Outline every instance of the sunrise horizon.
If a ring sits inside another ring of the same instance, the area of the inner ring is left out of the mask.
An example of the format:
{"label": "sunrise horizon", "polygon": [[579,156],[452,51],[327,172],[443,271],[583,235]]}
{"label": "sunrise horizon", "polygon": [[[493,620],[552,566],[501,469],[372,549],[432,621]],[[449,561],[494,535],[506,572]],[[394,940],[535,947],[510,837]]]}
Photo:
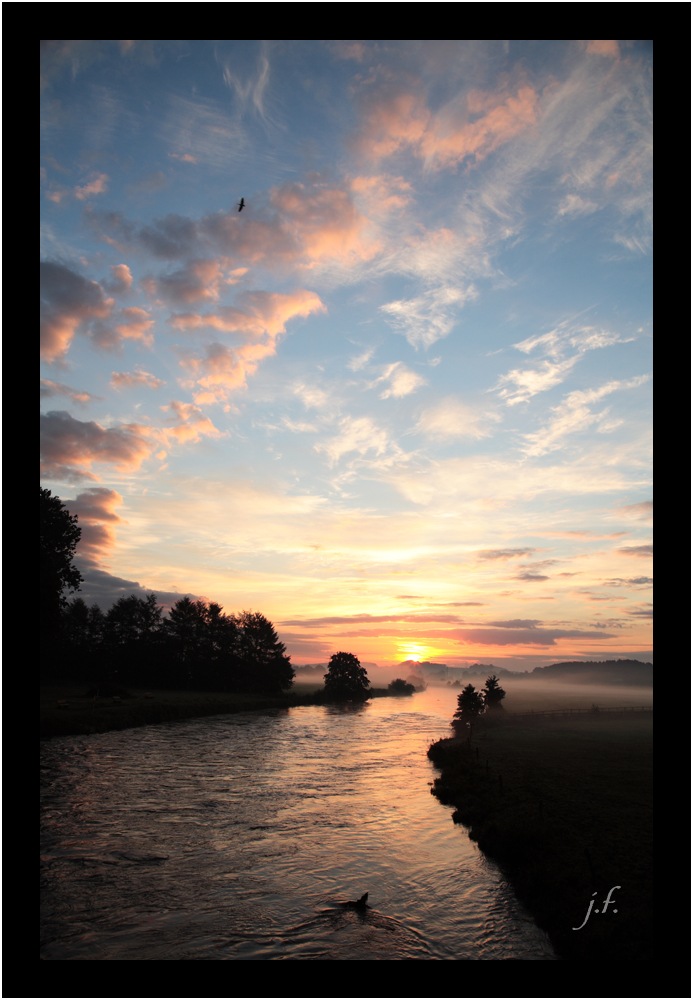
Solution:
{"label": "sunrise horizon", "polygon": [[630,659],[652,663],[652,421],[651,42],[577,41],[48,41],[42,43],[41,275],[41,483],[77,517],[82,534],[74,556],[82,588],[67,595],[107,611],[120,597],[153,595],[167,611],[184,596],[220,604],[228,615],[253,610],[271,620],[295,667],[325,663],[339,650],[389,671],[404,663],[487,664],[520,672],[558,662]]}

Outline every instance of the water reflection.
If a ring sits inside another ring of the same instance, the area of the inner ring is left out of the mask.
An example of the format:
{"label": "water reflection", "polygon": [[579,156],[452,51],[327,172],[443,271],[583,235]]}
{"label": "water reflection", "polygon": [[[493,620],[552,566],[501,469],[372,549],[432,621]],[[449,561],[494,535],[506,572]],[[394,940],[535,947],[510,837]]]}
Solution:
{"label": "water reflection", "polygon": [[[349,710],[314,706],[266,715],[228,716],[46,743],[42,749],[43,957],[51,959],[337,959],[552,959],[550,946],[515,900],[498,871],[482,855],[429,792],[434,773],[425,755],[430,741],[446,734],[455,699],[437,691],[406,699],[383,699]],[[362,913],[339,906],[337,901],[357,898],[367,890],[373,908]]]}

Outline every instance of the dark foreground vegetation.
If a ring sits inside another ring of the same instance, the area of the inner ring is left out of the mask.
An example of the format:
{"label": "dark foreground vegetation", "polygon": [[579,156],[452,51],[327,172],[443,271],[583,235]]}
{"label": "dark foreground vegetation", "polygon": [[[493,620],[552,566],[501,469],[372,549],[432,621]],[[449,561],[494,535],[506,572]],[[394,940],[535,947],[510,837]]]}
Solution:
{"label": "dark foreground vegetation", "polygon": [[[580,714],[516,716],[506,712],[490,713],[475,720],[464,734],[432,744],[428,755],[441,772],[431,791],[444,803],[456,807],[452,819],[467,826],[471,838],[504,869],[519,898],[550,937],[559,957],[570,960],[652,960],[652,712],[590,712]],[[609,890],[613,890],[610,903],[604,906]]]}
{"label": "dark foreground vegetation", "polygon": [[[290,692],[277,695],[247,692],[143,689],[115,687],[98,692],[73,683],[43,684],[40,689],[40,738],[84,735],[195,718],[249,711],[270,711],[304,705],[326,704],[330,701],[323,689],[313,685],[296,684]],[[371,688],[368,698],[390,697],[398,693],[384,688]]]}

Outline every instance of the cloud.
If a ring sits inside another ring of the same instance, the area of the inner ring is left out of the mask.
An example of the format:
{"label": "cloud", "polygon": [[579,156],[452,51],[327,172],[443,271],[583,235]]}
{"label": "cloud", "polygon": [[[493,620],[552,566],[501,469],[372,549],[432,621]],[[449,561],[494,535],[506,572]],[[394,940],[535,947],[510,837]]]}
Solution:
{"label": "cloud", "polygon": [[371,384],[374,386],[386,384],[380,394],[380,398],[385,399],[393,397],[400,398],[413,393],[426,384],[426,379],[409,369],[402,362],[396,362],[385,367],[383,373]]}
{"label": "cloud", "polygon": [[123,521],[115,511],[123,503],[123,497],[115,490],[99,487],[92,487],[81,493],[68,504],[70,512],[78,516],[81,535],[77,550],[80,566],[99,566],[114,548],[116,543],[115,527]]}
{"label": "cloud", "polygon": [[109,178],[105,173],[100,173],[83,185],[75,189],[75,197],[80,201],[85,200],[92,196],[101,194],[106,192]]}
{"label": "cloud", "polygon": [[163,109],[160,117],[159,131],[164,143],[170,147],[170,152],[181,158],[192,155],[197,162],[221,171],[228,171],[230,165],[238,162],[248,151],[248,141],[245,128],[229,114],[228,108],[216,100],[199,96],[192,97],[171,93],[168,98],[168,106]]}
{"label": "cloud", "polygon": [[496,387],[501,398],[510,406],[528,402],[532,397],[539,393],[544,392],[562,383],[579,358],[576,356],[560,362],[542,361],[538,367],[530,369],[514,369],[500,377]]}
{"label": "cloud", "polygon": [[567,194],[562,198],[558,208],[558,216],[580,216],[590,214],[594,212],[598,209],[597,203],[584,198],[576,194]]}
{"label": "cloud", "polygon": [[167,427],[163,430],[163,437],[168,441],[172,440],[181,443],[196,443],[204,437],[218,438],[222,436],[222,432],[217,429],[209,418],[194,404],[173,401],[167,406],[161,409],[168,410],[171,415],[169,419],[173,422],[173,426]]}
{"label": "cloud", "polygon": [[347,190],[322,183],[316,176],[310,184],[295,182],[286,184],[272,190],[270,197],[271,203],[280,212],[282,229],[291,235],[304,260],[304,265],[310,268],[332,261],[344,264],[371,260],[380,248],[380,243],[369,233],[368,220],[359,213],[350,194]]}
{"label": "cloud", "polygon": [[615,59],[619,59],[620,51],[618,41],[614,40],[590,40],[585,43],[585,51],[590,55],[595,55]]}
{"label": "cloud", "polygon": [[409,83],[395,83],[391,80],[370,87],[364,96],[363,119],[356,145],[361,154],[376,161],[403,152],[410,152],[421,160],[429,170],[453,169],[468,158],[478,163],[494,151],[534,126],[537,120],[538,93],[528,84],[493,92],[471,90],[434,111],[429,108],[423,94]]}
{"label": "cloud", "polygon": [[513,345],[515,349],[526,355],[535,353],[545,356],[530,368],[517,368],[501,376],[494,388],[509,407],[526,402],[536,395],[554,388],[560,384],[583,356],[592,351],[630,342],[633,338],[622,336],[614,332],[570,321],[563,321],[544,334],[535,335]]}
{"label": "cloud", "polygon": [[152,451],[152,433],[148,428],[134,424],[124,424],[112,427],[104,427],[93,421],[85,422],[76,420],[66,411],[51,411],[41,417],[41,475],[47,478],[75,480],[99,478],[90,470],[94,464],[107,464],[122,472],[132,472],[138,469]]}
{"label": "cloud", "polygon": [[494,151],[533,127],[537,121],[539,95],[531,85],[524,85],[517,88],[514,93],[471,91],[462,101],[454,100],[438,112],[422,138],[420,149],[427,166],[437,169],[450,168],[470,157],[478,163]]}
{"label": "cloud", "polygon": [[169,275],[164,275],[155,280],[155,286],[158,294],[168,301],[177,305],[190,304],[202,301],[217,301],[219,297],[219,291],[224,275],[220,261],[212,259],[189,261],[184,267]]}
{"label": "cloud", "polygon": [[[235,210],[218,212],[195,219],[171,213],[141,228],[118,213],[89,210],[87,220],[103,239],[121,248],[132,246],[142,247],[155,257],[164,260],[193,260],[207,261],[221,255],[229,268],[240,265],[247,269],[251,265],[296,270],[333,270],[344,280],[354,281],[361,273],[353,267],[372,261],[382,248],[369,218],[359,211],[348,183],[341,187],[324,181],[316,174],[301,182],[292,182],[270,189],[269,203],[249,204],[242,216]],[[183,288],[188,287],[190,264],[176,279]],[[164,281],[163,289],[175,293],[175,281]]]}
{"label": "cloud", "polygon": [[40,334],[41,356],[45,362],[58,362],[64,357],[77,330],[83,325],[89,326],[94,320],[107,318],[112,311],[113,299],[106,297],[101,286],[95,281],[88,280],[61,264],[44,260],[40,265],[40,281],[41,303]]}
{"label": "cloud", "polygon": [[175,152],[169,152],[168,156],[179,161],[190,164],[195,164],[199,162],[197,157],[189,153],[180,154]]}
{"label": "cloud", "polygon": [[340,419],[339,424],[339,433],[321,443],[315,445],[315,450],[326,454],[331,465],[336,465],[346,454],[355,453],[362,456],[374,451],[376,456],[386,455],[392,448],[389,437],[386,431],[378,426],[370,417],[353,417],[347,416]]}
{"label": "cloud", "polygon": [[114,294],[121,294],[126,292],[131,288],[133,281],[132,274],[127,264],[120,264],[111,266],[112,277],[110,281],[104,282],[104,287]]}
{"label": "cloud", "polygon": [[492,425],[501,419],[498,415],[489,411],[477,410],[463,403],[455,397],[450,396],[442,399],[438,403],[422,412],[414,430],[433,439],[471,438],[479,440],[490,435]]}
{"label": "cloud", "polygon": [[613,380],[596,389],[590,390],[577,390],[568,394],[559,405],[551,408],[552,418],[543,429],[524,435],[525,442],[524,451],[527,456],[540,456],[562,447],[565,438],[596,426],[597,431],[607,432],[614,426],[607,420],[608,410],[594,411],[592,405],[615,392],[640,387],[649,380],[649,376],[639,376],[628,380]]}
{"label": "cloud", "polygon": [[503,628],[518,629],[536,628],[542,624],[541,620],[519,619],[512,619],[514,620],[500,621],[489,621],[489,625]]}
{"label": "cloud", "polygon": [[551,578],[547,576],[529,571],[526,571],[516,575],[515,579],[521,580],[527,582],[542,582]]}
{"label": "cloud", "polygon": [[119,315],[119,322],[116,323],[115,330],[123,339],[140,341],[147,346],[153,346],[153,335],[149,332],[154,322],[147,311],[138,307],[130,307],[122,310]]}
{"label": "cloud", "polygon": [[629,517],[633,517],[639,520],[643,520],[650,521],[653,516],[653,501],[644,501],[638,503],[630,504],[619,508],[618,512]]}
{"label": "cloud", "polygon": [[466,302],[476,297],[476,292],[471,286],[465,290],[451,286],[441,286],[429,290],[412,299],[392,301],[380,307],[394,329],[404,335],[412,347],[426,349],[439,340],[447,336],[453,330],[456,320],[456,311]]}
{"label": "cloud", "polygon": [[322,301],[315,293],[303,289],[287,295],[262,292],[248,292],[239,297],[239,307],[224,307],[213,314],[180,314],[171,321],[175,328],[185,330],[201,328],[210,328],[242,336],[244,343],[231,347],[216,343],[207,345],[202,354],[183,353],[180,363],[191,375],[196,394],[195,401],[200,404],[226,401],[229,392],[246,385],[248,379],[257,369],[262,360],[276,353],[278,339],[290,321],[326,311]]}
{"label": "cloud", "polygon": [[481,550],[476,554],[482,559],[487,560],[508,559],[527,556],[532,554],[537,550],[533,548],[507,548],[505,549],[499,549]]}
{"label": "cloud", "polygon": [[62,395],[66,396],[79,405],[84,405],[98,398],[85,391],[76,390],[66,385],[47,379],[40,379],[40,394],[42,398],[49,398],[58,395]]}
{"label": "cloud", "polygon": [[117,390],[126,388],[141,387],[155,390],[165,385],[165,382],[154,375],[142,369],[137,369],[133,372],[112,372],[110,381],[110,385]]}
{"label": "cloud", "polygon": [[516,627],[509,628],[486,628],[455,630],[453,637],[463,644],[502,645],[554,646],[560,639],[595,639],[612,638],[613,636],[602,631],[590,631],[579,629],[571,630],[533,627],[524,629]]}
{"label": "cloud", "polygon": [[645,545],[628,546],[622,547],[617,550],[619,554],[637,557],[648,557],[653,555],[653,545],[649,544],[643,544]]}

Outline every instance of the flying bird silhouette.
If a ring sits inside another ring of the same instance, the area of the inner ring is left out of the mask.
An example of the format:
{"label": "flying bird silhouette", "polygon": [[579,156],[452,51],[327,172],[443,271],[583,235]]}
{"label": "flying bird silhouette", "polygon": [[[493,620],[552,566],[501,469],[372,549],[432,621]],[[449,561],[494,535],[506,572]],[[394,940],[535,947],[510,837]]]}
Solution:
{"label": "flying bird silhouette", "polygon": [[241,212],[245,206],[245,201],[243,196],[238,204],[238,211]]}

